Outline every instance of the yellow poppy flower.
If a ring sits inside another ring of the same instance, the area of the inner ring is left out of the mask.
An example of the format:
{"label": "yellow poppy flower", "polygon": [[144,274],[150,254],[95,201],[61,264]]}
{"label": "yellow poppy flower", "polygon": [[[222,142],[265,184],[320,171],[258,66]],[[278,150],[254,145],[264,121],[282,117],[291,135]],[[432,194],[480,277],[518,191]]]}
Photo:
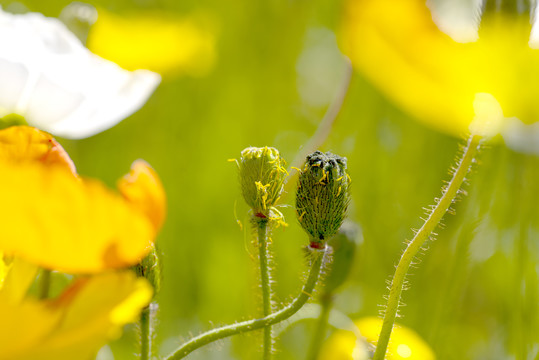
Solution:
{"label": "yellow poppy flower", "polygon": [[539,120],[539,107],[535,98],[539,92],[539,50],[532,49],[529,45],[531,27],[528,14],[519,15],[502,13],[490,13],[483,15],[477,42],[458,43],[438,28],[424,0],[349,0],[341,38],[342,48],[350,57],[355,67],[393,101],[429,126],[448,133],[458,135],[467,131],[474,116],[473,104],[478,94],[486,94],[496,100],[494,106],[500,105],[505,117],[515,117],[528,124]]}
{"label": "yellow poppy flower", "polygon": [[[425,341],[414,331],[406,327],[396,324],[391,335],[391,341],[388,348],[387,360],[434,360],[435,356],[433,352]],[[351,360],[355,359],[353,355],[356,342],[356,336],[351,332],[342,330],[338,330],[324,344],[320,353],[319,360]],[[382,326],[382,319],[375,317],[365,317],[354,322],[363,337],[370,343],[375,344]]]}
{"label": "yellow poppy flower", "polygon": [[119,16],[102,9],[98,9],[98,19],[89,30],[87,45],[90,50],[106,59],[113,61],[128,70],[140,68],[149,69],[163,75],[175,75],[179,74],[198,75],[205,75],[213,66],[215,59],[215,35],[209,27],[207,19],[200,19],[193,17],[181,18],[158,12],[133,13],[126,16]]}
{"label": "yellow poppy flower", "polygon": [[[11,127],[0,132],[0,173],[10,175],[0,177],[0,185],[2,202],[0,234],[0,248],[6,255],[20,257],[46,268],[72,273],[93,273],[113,268],[120,268],[137,263],[150,250],[157,232],[154,222],[162,223],[165,211],[150,201],[156,193],[159,197],[154,203],[164,205],[164,193],[156,175],[153,182],[134,182],[131,191],[147,197],[146,203],[134,205],[95,180],[78,178],[70,171],[66,171],[66,165],[52,166],[42,159],[52,159],[50,153],[57,153],[56,158],[65,161],[68,157],[49,135],[30,127]],[[26,157],[10,156],[17,153],[26,154]],[[151,209],[144,209],[145,204],[153,205]]]}
{"label": "yellow poppy flower", "polygon": [[15,258],[9,265],[0,260],[0,267],[3,271],[0,280],[0,315],[2,322],[0,329],[0,360],[52,360],[91,359],[107,341],[120,335],[122,326],[127,323],[135,321],[142,308],[149,304],[152,294],[151,286],[143,279],[138,278],[130,271],[102,274],[87,278],[76,279],[57,299],[39,300],[25,294],[34,279],[38,268]]}

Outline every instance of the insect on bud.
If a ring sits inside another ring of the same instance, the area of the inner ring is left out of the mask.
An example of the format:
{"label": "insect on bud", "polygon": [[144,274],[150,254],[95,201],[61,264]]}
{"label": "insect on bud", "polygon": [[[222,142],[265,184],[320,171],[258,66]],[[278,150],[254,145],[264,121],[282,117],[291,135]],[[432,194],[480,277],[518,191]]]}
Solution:
{"label": "insect on bud", "polygon": [[350,186],[351,180],[347,172],[346,164],[347,159],[333,154],[316,151],[312,154],[307,156],[304,168],[300,172],[296,197],[296,211],[299,222],[305,231],[311,236],[311,248],[324,248],[326,240],[335,235],[341,226],[345,217],[350,198]]}
{"label": "insect on bud", "polygon": [[249,147],[242,151],[240,160],[238,162],[239,168],[239,172],[242,194],[247,204],[253,209],[254,215],[261,218],[265,218],[269,217],[271,208],[278,200],[283,190],[283,182],[288,173],[285,168],[286,163],[281,157],[277,149],[270,147],[256,148],[258,147]]}

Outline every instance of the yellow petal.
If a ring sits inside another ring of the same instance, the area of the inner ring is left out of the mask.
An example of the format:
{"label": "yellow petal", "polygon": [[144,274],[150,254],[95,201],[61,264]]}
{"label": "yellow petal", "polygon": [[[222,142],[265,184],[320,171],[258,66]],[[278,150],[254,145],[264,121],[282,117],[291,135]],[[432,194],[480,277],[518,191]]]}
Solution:
{"label": "yellow petal", "polygon": [[368,359],[366,347],[363,343],[357,341],[356,336],[350,331],[339,330],[327,339],[327,341],[322,346],[318,358],[320,360],[364,360]]}
{"label": "yellow petal", "polygon": [[8,265],[4,260],[0,258],[0,263],[4,270],[5,276],[1,287],[0,288],[0,302],[12,304],[19,303],[25,296],[30,286],[35,279],[38,269],[36,265],[29,263],[17,258],[13,259]]}
{"label": "yellow petal", "polygon": [[469,128],[471,134],[478,135],[489,138],[498,135],[501,131],[504,118],[503,112],[499,103],[491,94],[485,93],[477,93],[474,102],[474,106],[475,116]]}
{"label": "yellow petal", "polygon": [[[25,126],[16,126],[0,131],[0,173],[9,175],[0,178],[0,193],[3,205],[0,211],[0,248],[9,256],[17,256],[44,267],[74,273],[88,273],[127,266],[138,262],[149,250],[155,236],[151,221],[134,205],[126,201],[120,196],[110,191],[99,182],[90,180],[81,181],[76,175],[73,164],[65,151],[51,136],[34,128]],[[157,185],[158,177],[152,171],[152,179]]]}
{"label": "yellow petal", "polygon": [[50,135],[35,128],[27,126],[13,126],[0,131],[0,161],[16,163],[35,162],[39,162],[47,166],[57,166],[76,174],[76,170],[72,161],[66,152],[58,142]]}
{"label": "yellow petal", "polygon": [[163,13],[155,12],[133,13],[124,17],[113,14],[103,9],[99,9],[97,22],[91,28],[88,37],[88,46],[91,51],[118,64],[127,70],[148,69],[163,74],[173,74],[186,73],[190,75],[203,75],[211,69],[215,60],[215,35],[207,26],[207,19],[185,18],[177,18]]}
{"label": "yellow petal", "polygon": [[438,29],[424,0],[360,0],[350,2],[342,31],[341,44],[346,53],[350,56],[355,67],[361,72],[394,102],[426,124],[439,130],[457,135],[466,132],[474,116],[474,100],[477,93],[487,93],[496,98],[507,117],[516,116],[525,122],[536,121],[539,117],[539,109],[536,105],[536,95],[539,90],[539,84],[536,80],[539,76],[539,51],[528,48],[529,20],[526,16],[519,17],[503,16],[482,22],[480,36],[478,42],[462,44],[455,41]]}
{"label": "yellow petal", "polygon": [[0,162],[0,173],[10,175],[0,177],[0,196],[2,203],[0,210],[0,247],[6,255],[17,256],[44,267],[71,273],[90,273],[112,268],[119,268],[137,263],[149,250],[155,235],[153,227],[149,220],[120,196],[112,192],[99,182],[91,180],[81,181],[62,169],[58,168],[50,168],[28,164],[14,165]]}
{"label": "yellow petal", "polygon": [[[396,324],[393,330],[386,358],[389,360],[434,360],[435,356],[433,352],[425,341],[414,331],[406,327]],[[353,360],[355,337],[351,332],[347,331],[339,330],[332,335],[324,345],[319,356],[319,360]],[[362,335],[370,343],[375,344],[380,332],[382,324],[382,319],[375,317],[365,317],[354,322]]]}
{"label": "yellow petal", "polygon": [[0,251],[0,288],[1,290],[4,286],[5,281],[7,277],[9,267],[5,262],[3,258],[3,255]]}
{"label": "yellow petal", "polygon": [[120,192],[126,200],[148,217],[154,226],[157,232],[162,226],[165,219],[166,209],[166,196],[161,182],[157,174],[149,164],[142,160],[137,160],[132,165],[129,173],[119,180],[117,185]]}
{"label": "yellow petal", "polygon": [[50,331],[56,327],[62,316],[61,312],[55,312],[51,311],[47,303],[32,300],[28,300],[23,303],[14,305],[0,301],[0,316],[2,319],[2,325],[0,328],[0,360],[16,360],[25,359],[30,360],[41,359],[38,357],[31,357],[24,356],[25,353],[35,348],[36,344],[42,343],[48,338]]}
{"label": "yellow petal", "polygon": [[[389,359],[394,360],[434,360],[435,356],[433,352],[425,341],[413,330],[397,323],[394,327],[388,349]],[[354,322],[362,334],[369,342],[374,343],[378,338],[382,325],[382,319],[377,317],[367,317]]]}
{"label": "yellow petal", "polygon": [[13,358],[14,354],[32,347],[34,343],[46,337],[49,330],[59,321],[61,314],[55,314],[50,312],[46,303],[40,303],[33,300],[23,301],[29,287],[34,279],[37,272],[37,266],[25,262],[19,259],[14,259],[8,264],[4,260],[0,258],[0,263],[4,271],[4,277],[2,285],[0,289],[0,314],[3,324],[0,328],[0,359],[9,359]]}
{"label": "yellow petal", "polygon": [[473,113],[472,105],[473,95],[458,92],[462,81],[468,82],[460,76],[454,78],[449,72],[446,64],[455,58],[448,59],[445,55],[460,51],[460,45],[469,49],[469,44],[457,44],[448,36],[440,32],[434,23],[424,2],[413,0],[408,1],[388,0],[363,0],[349,3],[348,17],[343,33],[342,46],[349,55],[354,65],[372,82],[400,106],[440,130],[459,133],[466,130]]}
{"label": "yellow petal", "polygon": [[53,360],[91,359],[100,347],[110,340],[120,335],[122,326],[129,322],[135,321],[142,308],[149,304],[152,294],[151,286],[143,279],[137,278],[132,272],[127,271],[119,273],[110,273],[78,280],[55,301],[42,302],[28,299],[16,306],[10,306],[0,303],[0,313],[4,323],[0,330],[1,360]]}

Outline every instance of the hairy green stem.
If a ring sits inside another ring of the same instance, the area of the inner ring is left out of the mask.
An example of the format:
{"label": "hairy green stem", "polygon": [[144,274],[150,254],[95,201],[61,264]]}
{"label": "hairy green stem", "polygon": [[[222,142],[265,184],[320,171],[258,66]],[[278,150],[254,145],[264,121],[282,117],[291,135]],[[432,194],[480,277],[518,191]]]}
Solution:
{"label": "hairy green stem", "polygon": [[319,317],[318,317],[316,326],[307,355],[306,360],[317,360],[319,352],[326,333],[327,324],[328,324],[329,315],[332,303],[332,293],[324,293],[320,300],[321,309]]}
{"label": "hairy green stem", "polygon": [[[268,219],[256,219],[258,230],[258,243],[259,251],[260,273],[262,293],[263,309],[263,317],[267,316],[272,312],[271,299],[270,268],[271,269],[270,265],[269,246],[267,234],[268,226]],[[264,328],[263,341],[263,360],[271,360],[273,342],[272,329],[271,325]]]}
{"label": "hairy green stem", "polygon": [[411,263],[424,243],[429,237],[449,208],[455,199],[475,156],[482,136],[476,135],[471,135],[465,148],[464,153],[451,180],[443,192],[443,195],[434,208],[419,231],[415,234],[414,238],[410,241],[399,262],[392,280],[390,291],[382,327],[377,344],[373,360],[384,360],[399,305],[405,278]]}
{"label": "hairy green stem", "polygon": [[39,297],[40,299],[44,299],[48,298],[49,294],[50,285],[51,279],[51,270],[46,269],[42,269],[41,278],[39,281]]}
{"label": "hairy green stem", "polygon": [[211,330],[192,339],[180,346],[172,355],[168,356],[165,360],[180,360],[193,351],[201,347],[210,343],[230,336],[260,329],[280,322],[287,319],[300,310],[310,297],[315,288],[319,278],[326,254],[326,250],[311,250],[311,269],[307,280],[298,296],[287,306],[278,311],[263,318],[249,320]]}
{"label": "hairy green stem", "polygon": [[140,360],[150,360],[152,356],[151,355],[152,335],[151,312],[150,306],[148,306],[142,310],[140,322],[140,341],[141,347]]}

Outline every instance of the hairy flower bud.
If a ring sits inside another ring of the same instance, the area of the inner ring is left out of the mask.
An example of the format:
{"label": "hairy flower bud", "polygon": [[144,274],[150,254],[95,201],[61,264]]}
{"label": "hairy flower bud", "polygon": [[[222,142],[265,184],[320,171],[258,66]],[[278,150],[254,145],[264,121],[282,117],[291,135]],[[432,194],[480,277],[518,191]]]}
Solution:
{"label": "hairy flower bud", "polygon": [[239,162],[239,173],[242,193],[244,198],[248,205],[252,208],[255,215],[259,217],[269,217],[270,209],[278,200],[282,192],[284,179],[288,173],[285,168],[285,162],[281,157],[277,149],[270,147],[257,148],[255,147],[250,147],[243,150]]}
{"label": "hairy flower bud", "polygon": [[304,229],[311,236],[311,247],[325,248],[325,241],[337,233],[344,220],[350,197],[350,178],[347,173],[346,166],[346,159],[330,153],[324,153],[316,151],[312,154],[307,156],[305,165],[299,176],[299,183],[296,195],[296,211],[299,222]]}
{"label": "hairy flower bud", "polygon": [[133,266],[132,268],[138,277],[142,277],[146,279],[152,286],[154,290],[154,297],[159,293],[161,286],[161,279],[162,275],[161,268],[162,267],[159,253],[154,244],[147,256],[142,259],[141,262]]}

